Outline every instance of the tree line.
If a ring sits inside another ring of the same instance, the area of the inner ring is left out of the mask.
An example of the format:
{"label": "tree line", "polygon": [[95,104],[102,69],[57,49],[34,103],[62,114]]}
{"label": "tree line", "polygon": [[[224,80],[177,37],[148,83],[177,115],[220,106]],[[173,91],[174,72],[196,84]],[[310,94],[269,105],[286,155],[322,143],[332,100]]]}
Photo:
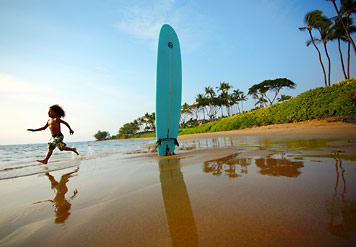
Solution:
{"label": "tree line", "polygon": [[[327,47],[328,41],[337,41],[341,65],[345,80],[350,78],[350,65],[351,45],[356,56],[356,46],[351,36],[356,30],[356,28],[353,24],[352,14],[356,13],[356,0],[340,0],[340,7],[338,7],[335,0],[325,0],[332,3],[335,9],[337,15],[330,18],[326,17],[321,10],[315,10],[307,13],[304,18],[305,27],[300,27],[299,30],[304,31],[308,31],[310,38],[306,43],[307,47],[312,43],[318,54],[319,61],[321,65],[324,77],[325,87],[330,86],[331,62]],[[328,71],[326,72],[324,64],[322,60],[322,55],[317,45],[321,42],[328,62]],[[345,68],[343,54],[341,48],[341,41],[347,44],[347,68]],[[314,34],[317,33],[317,36]]]}
{"label": "tree line", "polygon": [[155,113],[146,113],[145,115],[131,122],[127,123],[124,124],[119,130],[117,135],[113,135],[111,136],[109,132],[100,130],[93,136],[98,140],[119,139],[132,137],[137,134],[155,132]]}
{"label": "tree line", "polygon": [[[255,108],[251,109],[253,110],[267,106],[272,105],[275,101],[282,102],[291,98],[291,96],[281,95],[279,99],[277,96],[282,88],[292,89],[296,88],[296,84],[287,78],[279,78],[272,80],[266,80],[250,87],[247,95],[242,90],[238,89],[232,90],[233,86],[226,82],[220,82],[220,85],[214,89],[212,86],[205,87],[204,92],[198,94],[192,104],[184,103],[181,108],[180,128],[187,128],[194,127],[206,122],[210,122],[226,116],[230,116],[244,112],[243,106],[243,102],[247,100],[247,96],[250,95],[255,101]],[[110,136],[110,134],[106,131],[99,131],[93,136],[98,140],[129,138],[139,134],[155,132],[155,113],[146,113],[145,115],[131,122],[124,124],[119,130],[117,135]],[[218,117],[219,111],[221,115]]]}

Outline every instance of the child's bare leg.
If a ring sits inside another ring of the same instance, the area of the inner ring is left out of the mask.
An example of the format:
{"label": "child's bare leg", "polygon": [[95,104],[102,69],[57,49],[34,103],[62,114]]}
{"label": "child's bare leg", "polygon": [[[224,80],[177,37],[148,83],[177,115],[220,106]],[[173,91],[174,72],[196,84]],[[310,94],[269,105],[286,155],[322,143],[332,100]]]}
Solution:
{"label": "child's bare leg", "polygon": [[78,155],[80,154],[78,153],[76,148],[64,147],[63,151],[64,150],[67,151],[71,151],[77,154]]}
{"label": "child's bare leg", "polygon": [[49,159],[50,158],[52,154],[54,149],[50,148],[49,148],[46,158],[43,160],[35,160],[38,162],[45,164],[47,164]]}

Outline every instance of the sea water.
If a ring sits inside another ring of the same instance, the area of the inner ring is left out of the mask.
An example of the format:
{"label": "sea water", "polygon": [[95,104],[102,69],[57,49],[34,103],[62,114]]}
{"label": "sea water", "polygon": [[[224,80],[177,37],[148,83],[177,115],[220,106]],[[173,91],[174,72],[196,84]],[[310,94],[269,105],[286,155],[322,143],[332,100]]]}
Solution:
{"label": "sea water", "polygon": [[156,152],[155,147],[155,140],[151,139],[144,140],[123,140],[101,141],[75,142],[68,142],[67,146],[76,148],[80,155],[79,156],[72,152],[55,149],[47,165],[43,165],[35,160],[42,160],[46,157],[48,149],[48,144],[33,144],[11,145],[0,145],[0,180],[31,175],[78,166],[81,160],[94,160],[98,158],[104,158],[110,156],[114,156],[118,159],[144,153],[152,153]]}

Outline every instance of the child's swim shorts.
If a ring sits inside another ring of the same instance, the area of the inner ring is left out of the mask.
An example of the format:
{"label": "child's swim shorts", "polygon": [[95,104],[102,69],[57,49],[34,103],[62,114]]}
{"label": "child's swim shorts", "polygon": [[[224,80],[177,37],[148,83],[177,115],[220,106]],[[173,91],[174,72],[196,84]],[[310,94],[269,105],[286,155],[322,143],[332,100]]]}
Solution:
{"label": "child's swim shorts", "polygon": [[64,137],[63,134],[59,134],[55,136],[53,136],[53,138],[52,142],[48,143],[49,148],[55,149],[57,146],[59,150],[63,151],[64,147],[65,149],[66,144],[64,143],[63,142]]}

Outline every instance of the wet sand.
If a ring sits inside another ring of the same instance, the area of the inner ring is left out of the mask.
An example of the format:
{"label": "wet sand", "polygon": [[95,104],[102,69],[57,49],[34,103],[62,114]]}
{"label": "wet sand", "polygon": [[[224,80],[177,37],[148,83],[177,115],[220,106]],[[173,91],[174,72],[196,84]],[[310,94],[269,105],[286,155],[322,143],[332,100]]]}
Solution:
{"label": "wet sand", "polygon": [[[153,153],[139,154],[123,160],[114,156],[81,161],[77,167],[38,175],[0,181],[0,246],[354,246],[356,242],[356,140],[355,125],[334,123],[326,127],[313,125],[315,127],[285,127],[247,130],[180,137],[180,149],[175,156],[159,158]],[[268,129],[281,132],[268,133]]]}

